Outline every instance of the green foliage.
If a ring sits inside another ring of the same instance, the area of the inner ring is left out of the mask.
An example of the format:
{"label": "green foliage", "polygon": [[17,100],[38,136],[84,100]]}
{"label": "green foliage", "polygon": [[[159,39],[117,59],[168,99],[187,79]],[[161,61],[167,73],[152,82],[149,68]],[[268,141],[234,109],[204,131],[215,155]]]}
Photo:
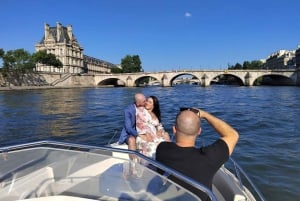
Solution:
{"label": "green foliage", "polygon": [[139,56],[137,55],[129,56],[131,55],[126,55],[121,61],[121,65],[123,73],[128,73],[139,72],[143,72],[142,65],[141,67],[141,62]]}
{"label": "green foliage", "polygon": [[4,58],[3,57],[5,53],[5,52],[1,47],[0,50],[0,58]]}
{"label": "green foliage", "polygon": [[14,85],[22,85],[22,81],[25,73],[32,72],[32,70],[35,66],[35,64],[30,53],[27,51],[23,49],[10,50],[6,52],[5,53],[3,49],[0,49],[0,57],[2,58],[3,62],[3,66],[1,69],[1,74],[7,79],[6,82],[12,83],[13,81]]}
{"label": "green foliage", "polygon": [[30,72],[35,68],[35,64],[37,63],[41,63],[47,65],[58,67],[63,67],[62,63],[59,59],[58,60],[54,54],[49,53],[48,55],[46,51],[39,51],[31,55],[29,52],[23,49],[10,50],[6,52],[1,48],[0,49],[0,57],[3,61],[3,65],[1,69],[1,73],[5,76],[6,76],[10,73],[17,74],[15,75],[20,75],[25,73]]}
{"label": "green foliage", "polygon": [[117,67],[113,67],[112,69],[111,67],[111,73],[121,73],[124,71],[122,69]]}
{"label": "green foliage", "polygon": [[236,63],[236,65],[231,68],[233,69],[243,69],[243,67],[240,63]]}
{"label": "green foliage", "polygon": [[243,69],[250,69],[251,64],[250,63],[249,61],[244,61],[243,65]]}
{"label": "green foliage", "polygon": [[63,66],[62,62],[58,59],[57,59],[55,55],[51,53],[47,53],[46,50],[42,50],[44,51],[39,51],[33,54],[32,57],[35,63],[39,63],[52,66],[59,67],[63,67]]}
{"label": "green foliage", "polygon": [[40,51],[33,54],[32,55],[27,51],[23,49],[10,50],[6,52],[1,48],[0,49],[0,57],[3,61],[3,65],[0,69],[0,73],[10,81],[8,82],[14,83],[14,85],[22,85],[24,76],[26,72],[27,73],[32,72],[36,65],[36,63],[40,63],[56,67],[63,67],[62,63],[59,59],[58,60],[54,54],[49,54],[48,55],[46,51]]}
{"label": "green foliage", "polygon": [[263,62],[258,60],[255,60],[251,62],[251,68],[255,69],[259,68],[259,69],[263,67],[264,65],[264,63]]}
{"label": "green foliage", "polygon": [[3,71],[6,72],[10,72],[12,71],[20,73],[24,73],[31,70],[35,67],[35,64],[32,59],[31,54],[27,51],[23,49],[18,49],[14,50],[10,50],[5,53],[2,58],[3,58]]}
{"label": "green foliage", "polygon": [[261,61],[257,60],[254,60],[250,62],[248,61],[244,61],[242,66],[240,63],[236,63],[235,65],[228,65],[228,69],[232,69],[235,70],[239,69],[243,70],[248,69],[262,69],[264,65],[265,64]]}
{"label": "green foliage", "polygon": [[[3,56],[5,55],[5,51],[1,48],[0,49],[0,64],[4,63],[2,62],[1,63],[1,59],[3,61]],[[2,71],[2,66],[0,66],[0,70]]]}
{"label": "green foliage", "polygon": [[5,51],[1,48],[0,47],[0,73],[3,73],[1,74],[5,76],[7,74],[4,73],[4,69],[3,69],[1,64],[3,63],[2,61],[1,63],[1,59],[3,61],[3,57],[5,53]]}

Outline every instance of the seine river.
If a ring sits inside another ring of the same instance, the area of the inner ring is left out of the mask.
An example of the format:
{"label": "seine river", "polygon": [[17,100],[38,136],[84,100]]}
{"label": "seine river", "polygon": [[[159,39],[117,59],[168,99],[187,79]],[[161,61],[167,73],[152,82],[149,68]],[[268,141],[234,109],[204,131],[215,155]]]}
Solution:
{"label": "seine river", "polygon": [[[189,85],[180,85],[168,88],[158,87],[134,88],[87,88],[55,89],[12,91],[0,91],[0,146],[9,145],[47,139],[94,145],[106,145],[113,136],[117,139],[122,128],[124,107],[133,101],[133,95],[137,92],[142,92],[146,95],[154,95],[159,98],[162,112],[162,120],[165,128],[170,134],[174,119],[180,107],[189,106],[200,107],[225,120],[238,130],[240,134],[240,139],[232,156],[239,163],[262,192],[267,200],[276,201],[300,200],[300,87],[269,87],[265,86],[253,87],[219,86],[202,87]],[[206,144],[218,137],[207,124],[203,123],[203,134],[198,140],[198,144]]]}

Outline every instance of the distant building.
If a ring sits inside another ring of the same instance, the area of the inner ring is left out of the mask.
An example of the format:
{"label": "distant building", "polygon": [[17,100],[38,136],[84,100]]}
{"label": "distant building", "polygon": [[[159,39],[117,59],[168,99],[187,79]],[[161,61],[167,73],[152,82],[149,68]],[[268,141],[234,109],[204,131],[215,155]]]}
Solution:
{"label": "distant building", "polygon": [[108,62],[88,56],[83,54],[83,48],[79,44],[72,30],[72,26],[70,25],[66,27],[63,26],[58,22],[55,27],[51,27],[47,24],[44,25],[44,35],[42,39],[39,43],[35,45],[35,51],[45,50],[49,53],[53,54],[63,63],[63,67],[61,68],[51,66],[47,66],[42,64],[37,64],[35,70],[39,72],[46,72],[69,73],[111,73],[111,68],[115,65]]}
{"label": "distant building", "polygon": [[294,68],[296,67],[295,54],[295,50],[290,51],[288,50],[280,50],[270,55],[266,60],[266,68],[271,69],[289,69]]}
{"label": "distant building", "polygon": [[296,68],[300,68],[300,45],[298,45],[298,48],[295,53],[295,58]]}
{"label": "distant building", "polygon": [[84,68],[84,72],[89,74],[104,73],[110,73],[112,67],[117,67],[116,65],[109,62],[98,59],[85,55],[83,55]]}

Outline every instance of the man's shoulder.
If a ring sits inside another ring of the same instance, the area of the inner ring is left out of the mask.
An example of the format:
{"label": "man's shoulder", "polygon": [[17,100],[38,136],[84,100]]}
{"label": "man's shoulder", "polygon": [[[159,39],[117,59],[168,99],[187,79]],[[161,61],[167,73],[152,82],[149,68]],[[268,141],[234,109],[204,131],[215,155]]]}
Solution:
{"label": "man's shoulder", "polygon": [[170,148],[175,146],[175,143],[173,142],[164,141],[160,143],[159,144],[157,147],[158,151],[160,149],[163,149]]}
{"label": "man's shoulder", "polygon": [[228,149],[228,147],[225,141],[221,139],[217,139],[215,142],[208,146],[209,147],[211,147],[223,149]]}
{"label": "man's shoulder", "polygon": [[207,146],[203,147],[200,148],[200,153],[205,155],[206,157],[211,158],[214,162],[214,160],[221,161],[221,162],[224,161],[228,160],[229,156],[229,152],[227,144],[221,139],[218,139],[213,143]]}
{"label": "man's shoulder", "polygon": [[171,150],[172,153],[174,148],[174,143],[172,142],[162,141],[164,142],[159,143],[156,149],[156,159],[159,161],[164,160],[164,158],[166,158],[170,156],[169,154]]}
{"label": "man's shoulder", "polygon": [[134,111],[135,109],[135,105],[133,104],[128,105],[124,110],[127,111]]}

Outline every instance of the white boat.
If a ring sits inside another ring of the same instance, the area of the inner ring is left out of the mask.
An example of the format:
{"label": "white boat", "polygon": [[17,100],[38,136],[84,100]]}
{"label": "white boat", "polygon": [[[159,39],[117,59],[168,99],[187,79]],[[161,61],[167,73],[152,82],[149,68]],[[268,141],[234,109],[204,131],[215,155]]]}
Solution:
{"label": "white boat", "polygon": [[[224,166],[219,170],[214,178],[212,192],[204,186],[197,182],[153,160],[148,158],[137,152],[130,151],[119,146],[104,146],[100,147],[58,142],[54,141],[40,141],[36,142],[4,147],[0,148],[0,201],[62,201],[86,201],[105,200],[109,201],[138,200],[150,200],[157,201],[161,200],[176,201],[187,201],[200,200],[196,195],[180,186],[168,179],[168,175],[173,175],[204,192],[209,196],[211,200],[228,201],[228,200],[243,201],[265,200],[261,194],[249,179],[252,188],[246,188],[245,184],[241,183],[241,175],[245,174],[238,165],[234,162],[235,167],[238,172],[238,178]],[[129,163],[135,166],[138,174],[134,175],[128,175],[126,169]],[[163,176],[156,172],[157,167],[167,172]],[[137,162],[129,161],[129,154],[133,154]]]}

